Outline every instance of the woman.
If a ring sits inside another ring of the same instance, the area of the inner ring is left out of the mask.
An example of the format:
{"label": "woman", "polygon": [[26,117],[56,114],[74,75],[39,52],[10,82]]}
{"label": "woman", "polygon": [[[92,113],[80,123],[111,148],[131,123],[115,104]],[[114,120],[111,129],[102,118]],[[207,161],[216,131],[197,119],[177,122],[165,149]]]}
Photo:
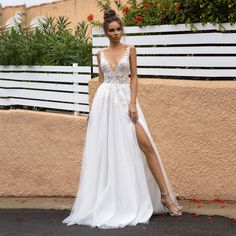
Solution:
{"label": "woman", "polygon": [[[99,70],[99,86],[95,94],[90,112],[84,148],[79,187],[70,215],[62,221],[68,225],[76,224],[87,225],[91,227],[108,228],[120,228],[129,225],[135,225],[139,223],[149,223],[150,218],[153,214],[168,213],[174,216],[182,216],[181,210],[183,208],[178,203],[162,163],[159,153],[151,136],[141,109],[137,99],[137,85],[136,50],[133,45],[124,45],[120,42],[123,32],[123,27],[120,19],[112,9],[104,13],[104,20],[103,27],[106,35],[110,41],[110,45],[107,49],[101,50],[97,53],[97,57]],[[131,82],[129,83],[128,79],[129,71],[131,72]]]}

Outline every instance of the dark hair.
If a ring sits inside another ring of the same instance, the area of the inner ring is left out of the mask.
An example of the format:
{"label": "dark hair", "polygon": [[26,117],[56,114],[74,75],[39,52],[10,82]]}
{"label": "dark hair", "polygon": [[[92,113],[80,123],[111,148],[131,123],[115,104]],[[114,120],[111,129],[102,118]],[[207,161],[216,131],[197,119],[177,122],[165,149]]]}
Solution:
{"label": "dark hair", "polygon": [[110,9],[106,11],[105,10],[104,15],[103,29],[106,35],[109,23],[114,22],[112,21],[117,21],[121,27],[121,28],[123,32],[123,25],[121,19],[120,19],[118,15],[117,17],[115,10],[111,9]]}

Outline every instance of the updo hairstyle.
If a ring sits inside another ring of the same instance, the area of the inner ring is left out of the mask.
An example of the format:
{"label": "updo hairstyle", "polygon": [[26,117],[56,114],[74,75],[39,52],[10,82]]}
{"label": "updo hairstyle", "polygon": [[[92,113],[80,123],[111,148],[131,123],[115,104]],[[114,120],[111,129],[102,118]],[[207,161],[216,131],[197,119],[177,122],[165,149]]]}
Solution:
{"label": "updo hairstyle", "polygon": [[104,29],[105,34],[107,34],[108,27],[109,23],[114,22],[112,21],[117,21],[119,24],[121,28],[121,29],[123,33],[123,25],[121,19],[120,19],[118,15],[117,17],[115,10],[111,9],[110,9],[104,12],[104,14],[103,31]]}

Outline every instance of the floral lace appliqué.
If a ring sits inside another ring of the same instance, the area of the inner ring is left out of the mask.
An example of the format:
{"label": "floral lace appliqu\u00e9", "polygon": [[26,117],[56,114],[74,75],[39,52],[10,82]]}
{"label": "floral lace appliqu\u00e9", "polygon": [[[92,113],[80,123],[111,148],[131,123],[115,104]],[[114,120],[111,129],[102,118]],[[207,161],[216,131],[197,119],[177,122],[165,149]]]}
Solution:
{"label": "floral lace appliqu\u00e9", "polygon": [[117,105],[118,101],[120,101],[124,104],[128,104],[130,101],[130,91],[129,74],[130,68],[129,57],[130,47],[128,46],[123,56],[122,57],[114,70],[111,68],[104,55],[103,49],[101,52],[101,68],[104,74],[104,78],[103,85],[105,86],[109,86],[109,89],[111,89],[112,95],[112,99],[114,104]]}
{"label": "floral lace appliqu\u00e9", "polygon": [[103,49],[101,52],[101,67],[104,74],[104,82],[107,83],[128,83],[129,69],[130,71],[129,55],[130,47],[127,47],[125,52],[123,56],[114,71],[113,69],[112,69],[106,59],[104,55]]}

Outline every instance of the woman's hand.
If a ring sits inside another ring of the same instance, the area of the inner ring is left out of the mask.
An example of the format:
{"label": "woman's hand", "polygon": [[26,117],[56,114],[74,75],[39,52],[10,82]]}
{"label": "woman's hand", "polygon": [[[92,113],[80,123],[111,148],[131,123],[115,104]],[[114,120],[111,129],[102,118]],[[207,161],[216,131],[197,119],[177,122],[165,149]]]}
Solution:
{"label": "woman's hand", "polygon": [[132,102],[129,104],[129,115],[132,121],[132,122],[136,123],[138,119],[138,115],[136,105],[136,103]]}

